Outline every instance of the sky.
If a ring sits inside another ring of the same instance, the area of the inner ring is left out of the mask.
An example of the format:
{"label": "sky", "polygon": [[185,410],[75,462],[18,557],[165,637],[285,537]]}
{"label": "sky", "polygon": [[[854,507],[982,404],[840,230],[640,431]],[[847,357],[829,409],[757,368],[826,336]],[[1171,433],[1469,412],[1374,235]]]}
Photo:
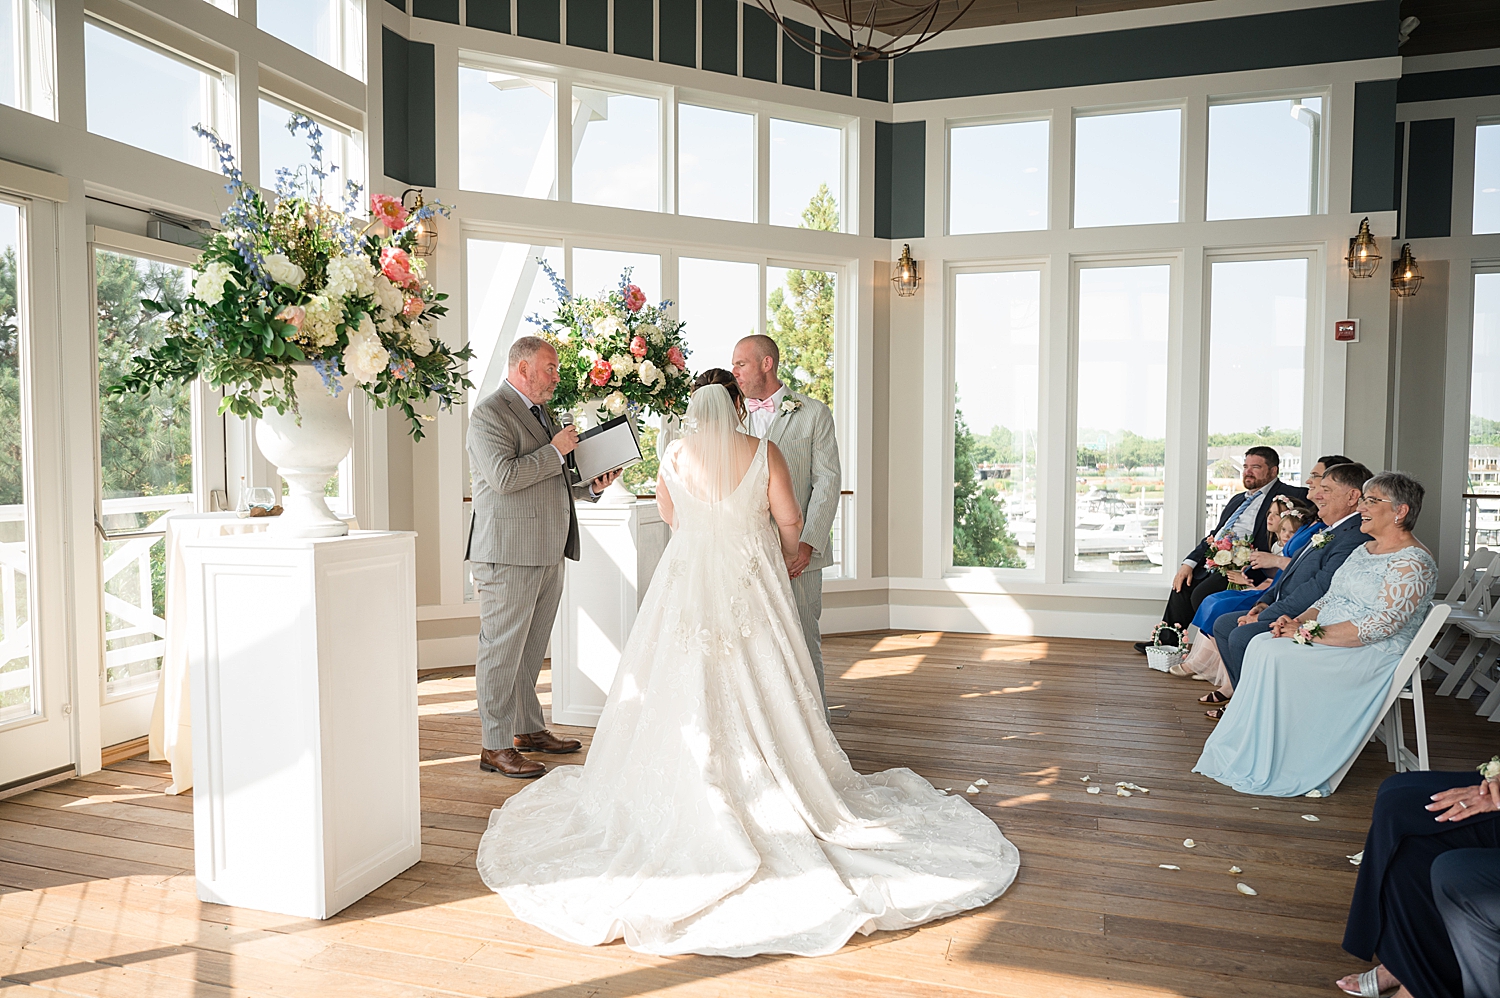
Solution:
{"label": "sky", "polygon": [[1316,162],[1313,122],[1321,121],[1322,98],[1307,98],[1295,103],[1290,100],[1214,105],[1209,108],[1209,139],[1207,219],[1286,216],[1310,213],[1309,179]]}
{"label": "sky", "polygon": [[1474,276],[1474,311],[1471,400],[1470,408],[1471,414],[1500,421],[1500,273],[1481,273]]}
{"label": "sky", "polygon": [[679,103],[678,182],[679,210],[681,214],[748,222],[754,222],[755,176],[755,115]]}
{"label": "sky", "polygon": [[957,401],[971,430],[983,435],[996,426],[1005,426],[1015,432],[1036,430],[1037,419],[1041,273],[1037,270],[1000,273],[962,273],[955,276],[955,373]]}
{"label": "sky", "polygon": [[1476,157],[1473,226],[1474,233],[1487,233],[1500,232],[1500,123],[1478,125],[1476,136]]}
{"label": "sky", "polygon": [[[311,178],[311,153],[306,130],[299,130],[294,136],[286,127],[292,113],[262,97],[259,106],[260,186],[269,190],[276,188],[276,169],[283,167],[295,170],[306,165],[306,175]],[[325,181],[326,196],[332,203],[341,203],[345,180],[352,178],[346,172],[340,132],[320,123],[323,136],[323,157],[325,169],[332,165],[338,166]],[[363,177],[355,174],[352,179],[362,183]]]}
{"label": "sky", "polygon": [[89,131],[194,165],[201,161],[202,142],[190,131],[193,125],[208,122],[210,115],[202,103],[201,90],[205,74],[183,63],[133,43],[92,24],[85,24],[86,60],[86,112]]}
{"label": "sky", "polygon": [[1075,163],[1074,224],[1078,227],[1176,222],[1179,218],[1181,112],[1179,108],[1128,113],[1083,116],[1076,119],[1074,146]]}
{"label": "sky", "polygon": [[1046,229],[1048,221],[1048,153],[1050,122],[1043,120],[959,127],[950,131],[950,154],[949,231],[953,234]]}
{"label": "sky", "polygon": [[1147,439],[1165,436],[1167,353],[1169,313],[1170,266],[1162,265],[1126,267],[1086,268],[1079,270],[1077,404],[1078,443],[1082,446],[1095,446],[1100,442],[1090,436],[1129,430]]}
{"label": "sky", "polygon": [[18,100],[15,85],[15,59],[16,49],[15,42],[14,5],[10,3],[0,3],[0,103],[14,106]]}
{"label": "sky", "polygon": [[326,0],[257,0],[256,9],[257,26],[296,47],[332,65],[336,63],[336,43],[332,14],[332,5]]}
{"label": "sky", "polygon": [[1303,418],[1303,393],[1306,346],[1308,262],[1304,259],[1212,263],[1210,293],[1210,369],[1208,430],[1210,434],[1252,431],[1267,425],[1275,429],[1301,429]]}

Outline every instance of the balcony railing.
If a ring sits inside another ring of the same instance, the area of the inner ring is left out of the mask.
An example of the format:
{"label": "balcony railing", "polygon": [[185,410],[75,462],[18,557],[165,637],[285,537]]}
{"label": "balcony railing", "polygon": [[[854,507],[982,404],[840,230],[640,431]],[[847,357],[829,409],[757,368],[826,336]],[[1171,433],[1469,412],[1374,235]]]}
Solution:
{"label": "balcony railing", "polygon": [[1463,497],[1465,504],[1465,526],[1463,560],[1465,564],[1478,546],[1493,549],[1500,548],[1500,492],[1494,493],[1465,493]]}

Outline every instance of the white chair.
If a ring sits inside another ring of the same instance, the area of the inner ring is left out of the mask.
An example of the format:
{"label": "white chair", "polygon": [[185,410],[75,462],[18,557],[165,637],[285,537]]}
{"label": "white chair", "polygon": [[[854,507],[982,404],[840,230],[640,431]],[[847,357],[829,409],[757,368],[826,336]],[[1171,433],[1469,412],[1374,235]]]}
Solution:
{"label": "white chair", "polygon": [[[1371,738],[1379,737],[1386,744],[1388,759],[1394,763],[1397,772],[1428,769],[1429,765],[1424,704],[1418,666],[1424,653],[1448,618],[1452,607],[1444,603],[1436,603],[1399,662],[1377,718],[1364,738],[1358,742],[1359,747],[1329,781],[1330,791],[1335,791]],[[1417,748],[1415,754],[1406,748],[1400,699],[1411,699],[1413,703]]]}
{"label": "white chair", "polygon": [[[1500,600],[1492,599],[1491,590],[1500,574],[1500,554],[1480,547],[1471,556],[1448,595],[1438,603],[1452,609],[1445,631],[1435,645],[1425,653],[1421,666],[1423,678],[1430,678],[1437,672],[1445,673],[1445,678],[1437,691],[1438,695],[1449,695],[1468,675],[1470,669],[1489,641],[1489,635],[1482,635],[1463,626],[1465,622],[1489,624],[1500,629]],[[1447,658],[1462,633],[1469,633],[1469,642],[1456,662],[1450,663]]]}

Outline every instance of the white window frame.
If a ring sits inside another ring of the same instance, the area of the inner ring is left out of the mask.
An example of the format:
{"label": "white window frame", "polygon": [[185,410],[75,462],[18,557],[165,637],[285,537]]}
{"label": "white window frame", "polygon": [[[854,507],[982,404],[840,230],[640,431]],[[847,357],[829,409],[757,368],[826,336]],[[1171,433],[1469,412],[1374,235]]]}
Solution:
{"label": "white window frame", "polygon": [[[1053,133],[1056,127],[1055,117],[1050,110],[1044,108],[1033,112],[1018,112],[1013,114],[991,115],[968,118],[952,118],[944,120],[943,166],[943,233],[952,236],[984,235],[991,236],[1014,232],[1044,232],[1052,229],[1054,220],[1052,216],[1054,172],[1052,162],[1052,153],[1056,146]],[[972,127],[1026,123],[1044,120],[1048,125],[1048,154],[1044,172],[1047,188],[1044,202],[1045,224],[1036,229],[1014,230],[1001,230],[953,234],[951,222],[953,210],[952,171],[953,166],[952,135],[955,130]]]}
{"label": "white window frame", "polygon": [[[265,101],[289,113],[300,113],[313,120],[325,132],[325,143],[330,132],[337,139],[342,163],[339,173],[332,176],[332,189],[325,192],[325,197],[334,205],[341,204],[344,181],[351,180],[359,184],[363,191],[368,192],[368,164],[365,135],[359,128],[306,107],[263,86],[259,91],[256,107],[258,125],[259,119],[259,101]],[[274,173],[271,177],[261,176],[259,186],[266,191],[274,191]],[[367,209],[363,196],[356,208],[356,213],[364,213]],[[351,166],[358,170],[357,176],[350,170]]]}
{"label": "white window frame", "polygon": [[[571,91],[557,68],[508,59],[489,53],[461,49],[456,64],[458,70],[467,69],[474,71],[499,73],[526,79],[550,83],[553,88],[554,176],[551,197],[533,198],[523,194],[504,194],[461,187],[460,163],[462,144],[461,136],[453,148],[454,158],[453,168],[454,184],[457,189],[487,196],[525,198],[532,200],[559,203],[571,200],[562,196],[564,166],[560,158],[566,150],[568,155],[567,174],[571,185],[571,116],[565,116],[569,124],[568,137],[564,137],[562,109],[571,106],[570,100],[565,104],[560,95],[567,89],[570,98]],[[462,112],[462,106],[455,103],[454,119],[458,120]],[[458,94],[456,72],[454,94]]]}
{"label": "white window frame", "polygon": [[1208,162],[1213,139],[1211,120],[1213,107],[1315,98],[1322,101],[1319,124],[1313,147],[1313,163],[1310,172],[1309,211],[1295,216],[1253,216],[1246,218],[1229,218],[1208,220],[1215,222],[1249,222],[1264,218],[1285,218],[1328,213],[1330,141],[1329,112],[1333,102],[1330,87],[1311,87],[1236,94],[1212,95],[1208,96],[1204,133],[1206,140],[1203,161],[1204,174],[1203,179],[1205,218],[1207,214],[1208,182]]}
{"label": "white window frame", "polygon": [[[713,222],[732,224],[762,224],[768,221],[769,206],[768,157],[768,126],[762,127],[767,117],[762,112],[765,105],[760,102],[731,98],[723,95],[684,89],[676,89],[672,103],[673,139],[671,152],[673,160],[672,201],[675,213],[687,218],[700,218]],[[751,115],[752,122],[752,223],[704,216],[682,214],[680,210],[680,165],[678,161],[680,150],[677,139],[681,131],[679,106],[683,104],[713,110]],[[766,184],[760,183],[763,176],[767,178]],[[763,150],[766,154],[763,165]]]}
{"label": "white window frame", "polygon": [[14,22],[14,81],[17,108],[50,120],[57,120],[56,89],[57,85],[54,0],[0,0],[13,6]]}
{"label": "white window frame", "polygon": [[[1136,228],[1148,225],[1163,225],[1180,224],[1188,218],[1188,172],[1187,168],[1191,131],[1188,120],[1191,112],[1188,99],[1182,99],[1072,108],[1069,142],[1070,153],[1068,175],[1068,231],[1083,232],[1097,230]],[[1179,110],[1178,207],[1177,219],[1159,222],[1080,226],[1076,223],[1077,169],[1077,123],[1081,118],[1100,117],[1166,110]],[[1206,144],[1204,150],[1205,173],[1206,177]]]}

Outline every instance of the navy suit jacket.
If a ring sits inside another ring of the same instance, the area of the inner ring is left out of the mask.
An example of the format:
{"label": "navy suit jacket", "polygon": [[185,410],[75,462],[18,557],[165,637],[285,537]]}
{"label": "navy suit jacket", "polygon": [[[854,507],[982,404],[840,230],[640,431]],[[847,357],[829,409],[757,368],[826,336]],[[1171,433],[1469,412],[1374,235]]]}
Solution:
{"label": "navy suit jacket", "polygon": [[1362,532],[1359,515],[1350,517],[1333,529],[1324,531],[1331,539],[1321,547],[1314,546],[1315,537],[1303,548],[1262,600],[1269,605],[1259,615],[1259,621],[1270,623],[1284,615],[1295,617],[1301,614],[1326,593],[1334,574],[1356,547],[1372,539]]}
{"label": "navy suit jacket", "polygon": [[[1269,552],[1271,543],[1267,528],[1267,518],[1270,507],[1270,500],[1277,495],[1285,494],[1305,499],[1307,489],[1287,484],[1278,477],[1269,487],[1257,513],[1252,537],[1255,549]],[[1243,491],[1234,496],[1226,505],[1211,535],[1218,533],[1240,508],[1249,493]],[[1208,541],[1205,537],[1186,558],[1195,562],[1198,569],[1206,566]],[[1256,573],[1251,573],[1254,578]]]}

